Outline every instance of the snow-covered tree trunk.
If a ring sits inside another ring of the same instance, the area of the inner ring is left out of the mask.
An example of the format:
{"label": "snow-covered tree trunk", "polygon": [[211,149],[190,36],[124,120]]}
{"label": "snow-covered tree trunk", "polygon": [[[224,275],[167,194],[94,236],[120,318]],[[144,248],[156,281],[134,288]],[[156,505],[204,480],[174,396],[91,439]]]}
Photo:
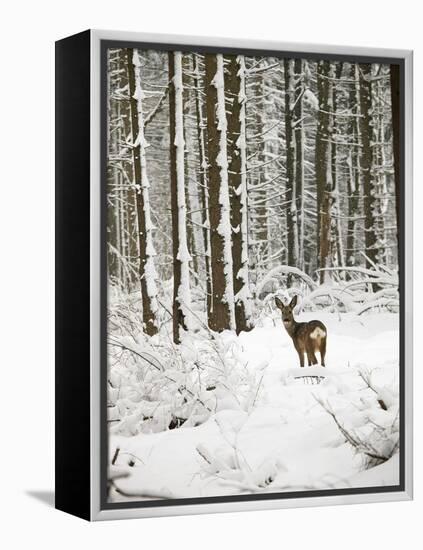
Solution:
{"label": "snow-covered tree trunk", "polygon": [[392,132],[393,148],[394,166],[395,188],[396,209],[397,235],[400,227],[400,161],[401,163],[400,154],[400,68],[399,64],[392,64],[390,67],[390,91],[392,115]]}
{"label": "snow-covered tree trunk", "polygon": [[[120,266],[120,211],[118,205],[116,194],[116,190],[118,186],[119,171],[115,163],[109,171],[109,177],[107,182],[108,202],[114,206],[107,209],[107,224],[108,240],[107,255],[108,275],[114,283],[119,282],[121,273]],[[108,149],[110,157],[115,158],[119,157],[119,134],[117,118],[117,102],[110,93],[108,99],[108,105],[110,134],[108,140]],[[118,86],[119,80],[119,58],[111,49],[108,54],[109,70],[107,76],[108,80],[107,84],[110,91]]]}
{"label": "snow-covered tree trunk", "polygon": [[[108,183],[110,188],[108,192],[110,199],[116,207],[108,210],[108,219],[107,228],[110,233],[110,240],[108,249],[109,255],[108,265],[109,269],[109,275],[113,281],[119,281],[121,273],[119,256],[120,252],[120,208],[117,207],[116,189],[118,185],[119,172],[114,165],[112,172],[112,176]],[[113,133],[110,132],[109,143],[110,154],[114,156],[118,155],[118,132],[113,124]],[[110,96],[108,106],[111,119],[116,119],[117,106]],[[113,84],[112,79],[113,72],[110,70],[108,76],[108,86],[110,90]]]}
{"label": "snow-covered tree trunk", "polygon": [[146,334],[152,336],[158,332],[157,313],[158,307],[156,282],[158,278],[154,263],[155,251],[153,241],[153,226],[150,213],[149,184],[145,149],[148,145],[144,135],[144,126],[143,103],[144,95],[141,84],[141,66],[138,51],[129,47],[127,51],[128,63],[128,74],[132,135],[133,171],[137,208],[139,248],[139,268],[142,302],[143,327]]}
{"label": "snow-covered tree trunk", "polygon": [[341,78],[343,66],[342,62],[335,62],[332,71],[333,76],[335,79],[331,86],[332,111],[331,120],[332,121],[331,128],[332,139],[331,150],[332,188],[331,197],[331,262],[332,266],[344,266],[344,250],[342,236],[342,232],[340,212],[340,200],[338,182],[338,155],[337,138],[338,122],[337,118],[338,102],[338,91],[337,86]]}
{"label": "snow-covered tree trunk", "polygon": [[360,153],[360,165],[362,174],[363,188],[364,222],[364,233],[366,260],[366,267],[371,268],[378,260],[377,238],[375,214],[376,201],[374,180],[372,138],[373,119],[372,116],[372,94],[371,71],[371,64],[360,64],[359,71],[360,107],[361,112],[360,123],[361,144]]}
{"label": "snow-covered tree trunk", "polygon": [[171,80],[169,98],[170,122],[170,168],[171,190],[172,222],[174,278],[173,305],[173,337],[175,343],[180,343],[180,329],[189,330],[192,326],[191,315],[190,265],[191,259],[188,248],[187,237],[187,218],[185,183],[185,151],[183,105],[182,53],[178,52],[169,52],[169,79]]}
{"label": "snow-covered tree trunk", "polygon": [[[121,286],[126,292],[129,287],[129,274],[127,266],[128,256],[129,256],[128,252],[127,213],[128,215],[127,209],[120,209],[119,218],[119,241],[120,245],[119,249],[120,255],[120,276]],[[119,204],[125,204],[126,200],[126,190],[124,190],[123,174],[121,170],[118,170],[117,175],[117,182],[116,196]],[[115,133],[118,141],[122,140],[124,138],[122,130],[122,102],[117,100],[117,119],[119,122],[117,129]]]}
{"label": "snow-covered tree trunk", "polygon": [[[268,112],[266,97],[266,80],[264,75],[257,78],[256,75],[253,89],[255,92],[257,105],[253,110],[254,120],[254,127],[256,131],[257,146],[256,151],[256,161],[259,167],[255,168],[252,175],[254,183],[250,186],[250,190],[255,190],[251,195],[250,205],[255,209],[254,224],[254,230],[255,234],[254,239],[256,250],[256,257],[257,267],[261,267],[265,259],[270,254],[269,231],[270,222],[268,214],[269,208],[269,189],[264,183],[270,179],[268,172],[270,157],[268,138],[266,131],[268,116]],[[251,81],[255,78],[250,76]]]}
{"label": "snow-covered tree trunk", "polygon": [[203,234],[203,243],[205,259],[206,292],[207,314],[209,318],[212,307],[212,289],[210,257],[210,227],[208,205],[207,169],[208,169],[206,154],[206,147],[205,124],[203,110],[203,103],[201,98],[202,84],[198,55],[193,53],[193,61],[195,81],[195,108],[197,127],[197,133],[199,157],[199,180],[201,203]]}
{"label": "snow-covered tree trunk", "polygon": [[224,83],[224,64],[222,55],[205,54],[206,80],[208,147],[209,175],[208,179],[209,195],[209,205],[212,284],[213,289],[212,300],[212,310],[209,317],[209,325],[212,330],[219,331],[235,328],[232,251],[229,195],[228,180],[227,129]]}
{"label": "snow-covered tree trunk", "polygon": [[381,88],[381,81],[377,71],[375,81],[372,86],[372,117],[373,121],[372,128],[373,169],[375,172],[374,182],[375,204],[375,230],[377,233],[378,260],[385,265],[389,265],[389,250],[386,246],[386,217],[389,199],[389,195],[387,191],[386,170],[385,140],[384,133],[384,100]]}
{"label": "snow-covered tree trunk", "polygon": [[245,111],[246,96],[245,83],[245,62],[243,56],[227,56],[227,68],[225,76],[225,85],[230,106],[228,118],[228,177],[231,211],[233,273],[234,302],[236,329],[238,334],[251,328],[251,296],[249,284],[247,208],[246,126]]}
{"label": "snow-covered tree trunk", "polygon": [[286,158],[286,184],[285,203],[287,238],[287,261],[289,266],[296,267],[297,259],[296,252],[298,248],[297,233],[297,214],[295,184],[295,142],[293,134],[293,98],[294,92],[293,61],[289,59],[284,59],[285,100],[285,136]]}
{"label": "snow-covered tree trunk", "polygon": [[185,187],[186,191],[187,227],[187,237],[188,247],[192,261],[190,267],[191,272],[199,273],[202,253],[203,253],[202,246],[203,237],[201,229],[202,222],[199,195],[199,188],[197,176],[197,153],[196,149],[197,145],[197,132],[194,130],[192,121],[193,117],[191,112],[195,99],[195,90],[192,84],[194,72],[192,55],[187,55],[182,57],[183,109],[183,113],[185,149]]}
{"label": "snow-covered tree trunk", "polygon": [[[138,233],[137,208],[136,201],[136,190],[132,184],[134,171],[131,163],[126,162],[122,159],[119,167],[122,177],[122,185],[125,190],[123,198],[126,209],[126,224],[125,230],[127,242],[127,255],[126,259],[127,267],[127,275],[131,289],[139,285],[139,279],[137,271],[132,266],[137,264],[139,256]],[[126,49],[119,49],[119,71],[120,79],[118,83],[119,95],[117,101],[119,102],[121,111],[120,120],[121,130],[119,138],[121,143],[125,143],[132,132],[131,127],[131,118],[129,90]],[[122,151],[121,155],[124,158],[130,149],[126,146]]]}
{"label": "snow-covered tree trunk", "polygon": [[330,82],[329,78],[331,74],[330,63],[327,61],[319,61],[317,69],[317,82],[319,107],[315,151],[315,166],[317,197],[318,234],[319,267],[322,271],[320,273],[320,282],[325,283],[329,277],[328,272],[323,270],[328,266],[328,261],[330,250],[330,239],[331,217],[330,209],[331,205],[332,180],[331,125],[331,115],[330,115],[332,104],[330,94]]}
{"label": "snow-covered tree trunk", "polygon": [[297,223],[297,249],[296,266],[302,270],[304,267],[304,149],[303,142],[304,138],[303,123],[303,96],[304,92],[303,85],[303,61],[300,59],[295,59],[294,64],[294,99],[293,114],[295,153],[295,215]]}
{"label": "snow-covered tree trunk", "polygon": [[351,115],[347,129],[349,134],[352,138],[353,147],[349,150],[348,163],[349,172],[347,182],[348,208],[348,216],[346,246],[346,265],[350,266],[354,266],[356,262],[356,227],[359,214],[360,180],[360,171],[358,146],[360,142],[359,115],[360,114],[358,72],[358,64],[352,64],[350,70],[349,79],[356,84],[350,86],[349,97],[349,104]]}

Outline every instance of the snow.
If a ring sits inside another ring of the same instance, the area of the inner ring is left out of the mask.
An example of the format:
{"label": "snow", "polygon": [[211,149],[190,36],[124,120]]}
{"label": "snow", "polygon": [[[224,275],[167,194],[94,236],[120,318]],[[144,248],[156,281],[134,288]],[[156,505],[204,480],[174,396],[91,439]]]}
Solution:
{"label": "snow", "polygon": [[316,283],[306,274],[297,268],[289,266],[282,265],[274,268],[269,271],[258,284],[256,290],[257,295],[260,295],[261,293],[270,282],[276,280],[278,275],[285,274],[290,274],[295,275],[301,279],[312,289],[316,288]]}
{"label": "snow", "polygon": [[318,111],[319,107],[318,99],[314,93],[311,89],[307,88],[304,92],[303,97],[305,102],[307,102],[314,111]]}
{"label": "snow", "polygon": [[[229,357],[232,366],[226,369],[226,376],[237,371],[237,364],[246,375],[241,386],[232,392],[222,383],[208,400],[213,412],[198,426],[188,422],[180,428],[155,432],[143,432],[133,436],[111,432],[109,450],[111,459],[119,447],[119,452],[113,467],[118,469],[113,483],[121,493],[112,488],[111,498],[116,501],[129,499],[178,498],[260,492],[274,492],[399,484],[398,453],[381,465],[371,467],[362,452],[357,452],[345,439],[332,417],[322,405],[335,412],[338,420],[350,433],[364,441],[366,436],[380,452],[390,453],[398,437],[398,400],[399,316],[393,313],[369,313],[359,317],[353,313],[336,314],[325,311],[301,314],[297,319],[304,322],[318,317],[328,328],[327,368],[319,367],[299,368],[297,355],[276,311],[261,319],[252,331],[235,336],[232,331],[223,332],[215,342],[225,363]],[[199,350],[206,343],[192,337],[184,342],[184,361],[197,361]],[[319,384],[307,383],[310,375],[326,376]],[[382,398],[385,409],[377,403]],[[248,380],[254,381],[248,390]]]}

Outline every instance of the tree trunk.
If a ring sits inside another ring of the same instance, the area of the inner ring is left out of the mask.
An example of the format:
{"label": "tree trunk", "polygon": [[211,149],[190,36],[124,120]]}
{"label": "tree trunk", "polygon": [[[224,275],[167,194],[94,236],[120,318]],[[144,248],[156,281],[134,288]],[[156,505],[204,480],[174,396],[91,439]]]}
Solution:
{"label": "tree trunk", "polygon": [[348,218],[347,229],[346,252],[346,264],[349,266],[354,266],[356,262],[356,241],[357,219],[359,212],[359,205],[361,182],[360,157],[359,148],[361,144],[360,131],[360,105],[358,64],[351,64],[350,79],[355,81],[355,86],[350,88],[349,97],[350,108],[352,116],[348,128],[349,132],[352,137],[353,146],[349,158],[349,178],[347,183],[348,201]]}
{"label": "tree trunk", "polygon": [[337,115],[338,102],[337,83],[341,78],[343,66],[343,62],[334,62],[333,72],[336,81],[331,84],[332,104],[332,109],[333,113],[331,117],[332,122],[331,141],[332,139],[331,150],[332,190],[331,195],[331,256],[333,265],[344,266],[344,252],[340,214],[340,210],[338,182],[338,160],[337,131],[338,123],[336,113]]}
{"label": "tree trunk", "polygon": [[330,110],[331,106],[330,95],[330,84],[329,80],[330,70],[330,63],[327,61],[319,61],[317,71],[317,81],[319,106],[315,153],[315,166],[317,197],[318,231],[319,268],[324,271],[320,271],[320,282],[324,283],[329,275],[324,270],[327,266],[330,249],[330,236],[331,216],[330,214],[332,183],[331,126],[331,119]]}
{"label": "tree trunk", "polygon": [[[117,200],[115,195],[116,191],[118,176],[118,171],[115,165],[109,166],[107,172],[107,195],[109,204],[107,210],[107,229],[108,237],[107,256],[108,276],[114,284],[119,282],[120,268],[119,253],[120,249],[119,236],[119,210]],[[118,134],[112,123],[116,118],[117,102],[113,99],[112,93],[108,93],[109,126],[114,132],[109,132],[109,136],[107,144],[108,148],[108,155],[116,157],[118,154]],[[108,89],[112,92],[118,85],[117,80],[113,73],[116,72],[116,64],[115,57],[112,50],[109,50],[108,55],[109,70],[107,75],[108,83],[107,81]]]}
{"label": "tree trunk", "polygon": [[301,59],[295,59],[294,66],[294,106],[293,113],[294,117],[295,151],[295,215],[297,226],[297,251],[296,266],[304,270],[304,160],[303,137],[303,105],[302,100],[304,91],[302,82],[303,74],[303,63]]}
{"label": "tree trunk", "polygon": [[209,172],[208,176],[209,196],[209,206],[212,284],[213,289],[212,302],[212,310],[209,317],[209,327],[218,332],[226,329],[235,328],[233,286],[233,273],[231,247],[231,236],[227,154],[226,131],[227,127],[225,107],[223,58],[221,54],[205,54],[207,113],[208,147]]}
{"label": "tree trunk", "polygon": [[225,77],[225,83],[228,97],[232,106],[228,118],[228,179],[231,209],[232,247],[234,297],[236,332],[247,331],[251,329],[250,318],[251,312],[248,267],[247,218],[246,148],[245,121],[245,65],[243,56],[227,56],[227,71]]}
{"label": "tree trunk", "polygon": [[[138,261],[139,256],[138,237],[138,227],[136,205],[136,191],[133,185],[131,185],[134,180],[134,173],[132,163],[122,162],[121,169],[123,177],[123,183],[126,184],[127,224],[126,229],[128,244],[128,261],[131,267],[128,274],[131,290],[139,284],[138,275],[132,268]],[[124,142],[131,133],[131,118],[129,88],[128,78],[126,49],[119,49],[119,56],[120,63],[119,68],[119,72],[121,76],[119,84],[119,90],[127,87],[128,92],[125,96],[125,100],[121,99],[120,102],[122,113],[122,128],[123,134],[120,139]]]}
{"label": "tree trunk", "polygon": [[174,278],[173,301],[173,338],[175,343],[180,343],[180,329],[188,330],[190,326],[189,320],[191,309],[190,282],[189,266],[191,259],[189,253],[187,242],[186,213],[184,136],[183,109],[182,55],[178,52],[169,52],[168,56],[169,62],[169,76],[170,82],[169,101],[170,123],[170,169],[173,251],[173,268]]}
{"label": "tree trunk", "polygon": [[132,142],[134,182],[136,194],[139,246],[139,270],[142,302],[144,331],[151,336],[157,333],[158,327],[156,316],[158,307],[156,281],[158,277],[155,269],[154,260],[155,253],[152,236],[153,227],[150,215],[149,188],[145,151],[145,144],[143,114],[142,106],[143,96],[140,73],[140,63],[137,50],[127,48],[127,58],[132,134]]}
{"label": "tree trunk", "polygon": [[371,64],[360,64],[359,69],[360,109],[361,113],[360,122],[361,146],[360,164],[363,184],[364,226],[365,242],[366,264],[366,268],[372,268],[378,260],[375,212],[375,190],[373,168],[372,148],[371,144],[372,136],[372,105]]}
{"label": "tree trunk", "polygon": [[210,253],[210,227],[208,207],[208,200],[209,202],[207,183],[207,168],[206,147],[205,124],[203,113],[203,105],[201,99],[201,80],[199,62],[197,54],[192,54],[193,58],[195,81],[195,107],[196,113],[198,146],[199,154],[199,179],[202,214],[203,239],[205,262],[207,316],[209,319],[212,306],[212,293],[211,276]]}
{"label": "tree trunk", "polygon": [[400,229],[400,202],[401,198],[400,189],[401,185],[400,176],[400,165],[401,161],[400,154],[400,66],[397,64],[392,64],[390,68],[391,106],[392,110],[392,124],[393,146],[394,166],[395,186],[396,208],[397,236],[398,244],[399,242],[398,236]]}
{"label": "tree trunk", "polygon": [[[295,142],[293,136],[293,113],[292,109],[293,103],[294,86],[292,70],[292,60],[284,59],[285,100],[285,137],[286,159],[286,185],[285,204],[287,235],[287,260],[289,266],[296,267],[296,248],[297,250],[296,235],[297,230],[296,223],[296,207],[295,202],[296,198],[295,187]],[[289,277],[288,284],[291,281]]]}

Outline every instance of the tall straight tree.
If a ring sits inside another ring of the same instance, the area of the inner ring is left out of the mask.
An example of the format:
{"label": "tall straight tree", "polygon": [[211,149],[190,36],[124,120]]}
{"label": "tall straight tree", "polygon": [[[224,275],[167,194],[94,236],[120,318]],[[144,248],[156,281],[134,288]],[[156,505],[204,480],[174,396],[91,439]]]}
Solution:
{"label": "tall straight tree", "polygon": [[245,105],[246,101],[245,78],[245,62],[243,56],[228,56],[225,77],[225,86],[230,106],[228,117],[227,147],[229,164],[228,169],[228,181],[231,207],[232,247],[234,299],[236,330],[237,334],[251,328],[250,318],[251,314],[251,297],[249,287],[248,251],[247,232],[247,201],[246,128]]}
{"label": "tall straight tree", "polygon": [[206,154],[206,122],[204,121],[203,106],[201,95],[203,87],[202,75],[200,69],[199,54],[192,54],[193,60],[193,69],[195,80],[195,112],[197,127],[197,132],[199,159],[199,180],[201,203],[204,247],[205,257],[206,298],[207,308],[207,317],[209,317],[212,307],[211,263],[210,260],[210,228],[208,204],[207,167],[208,169]]}
{"label": "tall straight tree", "polygon": [[284,59],[285,104],[285,138],[286,160],[286,186],[285,203],[287,239],[287,261],[289,266],[296,266],[298,245],[297,236],[296,203],[295,180],[295,142],[293,132],[293,115],[294,93],[293,60],[288,59]]}
{"label": "tall straight tree", "polygon": [[339,266],[344,266],[344,249],[342,239],[342,233],[339,203],[338,176],[338,147],[337,142],[338,122],[337,118],[338,104],[338,84],[341,78],[343,67],[343,62],[334,62],[332,71],[333,78],[331,86],[331,106],[332,111],[331,118],[331,178],[332,184],[331,199],[331,245],[330,249],[332,260]]}
{"label": "tall straight tree", "polygon": [[158,325],[156,316],[158,311],[156,281],[158,277],[155,267],[154,258],[156,254],[153,242],[153,227],[150,210],[149,185],[145,148],[146,144],[144,133],[144,126],[143,103],[144,95],[141,85],[141,66],[137,49],[127,48],[128,79],[132,136],[133,172],[136,195],[136,201],[138,225],[139,255],[139,271],[141,290],[143,323],[144,331],[151,336],[157,333]]}
{"label": "tall straight tree", "polygon": [[398,236],[400,225],[400,143],[400,67],[397,63],[390,65],[390,84],[391,98],[392,120],[392,130],[394,167],[395,187],[396,209],[397,233]]}
{"label": "tall straight tree", "polygon": [[346,249],[346,262],[349,267],[355,265],[356,228],[359,211],[360,185],[360,176],[359,153],[358,149],[360,132],[359,125],[359,114],[360,112],[359,97],[358,65],[354,63],[350,67],[349,80],[355,84],[350,86],[349,95],[349,103],[351,112],[351,116],[348,123],[348,132],[352,141],[353,147],[350,147],[348,159],[348,163],[349,173],[347,181],[348,215]]}
{"label": "tall straight tree", "polygon": [[372,113],[372,101],[371,64],[360,64],[359,69],[360,112],[360,135],[361,139],[360,156],[360,164],[363,184],[364,226],[364,233],[366,260],[366,268],[373,268],[378,259],[377,239],[375,213],[376,201],[373,164],[372,141],[373,124]]}
{"label": "tall straight tree", "polygon": [[217,331],[235,328],[232,252],[229,192],[228,181],[227,130],[224,83],[224,63],[222,54],[205,54],[205,87],[207,102],[207,123],[209,172],[208,176],[211,259],[212,286],[213,290],[212,299],[212,308],[208,319],[210,329]]}
{"label": "tall straight tree", "polygon": [[[133,182],[133,167],[131,162],[124,162],[123,158],[119,165],[119,168],[122,175],[122,186],[124,189],[126,183],[126,193],[122,191],[122,196],[121,201],[127,203],[127,214],[125,231],[127,243],[128,264],[127,271],[127,276],[130,280],[131,285],[138,285],[138,275],[135,270],[131,268],[132,263],[138,261],[139,255],[137,220],[136,191],[131,183]],[[117,98],[120,105],[121,130],[120,139],[126,140],[126,136],[131,135],[130,100],[128,90],[128,73],[126,69],[127,63],[126,49],[119,49],[119,71],[120,79],[118,87],[119,91]],[[123,157],[126,155],[127,147],[123,152]]]}
{"label": "tall straight tree", "polygon": [[330,211],[332,187],[331,122],[331,101],[330,90],[331,86],[329,78],[330,76],[330,65],[329,61],[319,61],[317,68],[317,83],[319,107],[315,149],[315,166],[317,198],[318,240],[320,278],[320,282],[324,283],[327,277],[326,267],[328,262],[330,247],[331,212]]}
{"label": "tall straight tree", "polygon": [[303,61],[297,57],[294,62],[294,100],[293,104],[295,147],[295,214],[297,225],[297,267],[303,270],[304,264],[304,164],[303,133],[303,97],[304,93],[303,84]]}
{"label": "tall straight tree", "polygon": [[190,263],[191,259],[188,248],[187,238],[185,176],[185,153],[183,101],[182,52],[169,52],[168,56],[169,64],[169,78],[170,82],[169,101],[170,125],[170,170],[171,194],[173,253],[173,273],[174,277],[173,296],[173,338],[175,343],[180,343],[180,328],[186,330],[190,328],[189,320],[191,311],[190,270]]}
{"label": "tall straight tree", "polygon": [[[107,223],[108,239],[107,256],[108,276],[114,281],[120,281],[121,274],[120,263],[120,210],[116,207],[117,195],[116,189],[119,185],[119,171],[116,164],[108,165],[108,179],[107,183],[108,201],[109,205],[114,205],[114,208],[108,207],[107,212]],[[108,140],[109,157],[118,157],[121,125],[117,122],[118,118],[118,103],[111,93],[108,97],[109,124],[110,134]],[[111,90],[121,85],[120,79],[121,69],[119,62],[121,57],[110,49],[108,56],[109,69],[108,72],[108,89]],[[126,65],[126,50],[122,50],[125,56],[125,67]]]}

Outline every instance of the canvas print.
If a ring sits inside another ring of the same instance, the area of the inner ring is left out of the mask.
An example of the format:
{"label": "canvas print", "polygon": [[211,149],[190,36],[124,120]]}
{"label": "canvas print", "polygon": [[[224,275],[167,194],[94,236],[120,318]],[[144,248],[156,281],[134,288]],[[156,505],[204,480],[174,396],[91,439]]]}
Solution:
{"label": "canvas print", "polygon": [[334,490],[398,487],[400,480],[400,281],[399,218],[400,191],[398,65],[357,60],[210,51],[178,51],[114,46],[107,49],[106,152],[107,360],[107,458],[107,503],[122,503],[252,495],[327,494]]}

